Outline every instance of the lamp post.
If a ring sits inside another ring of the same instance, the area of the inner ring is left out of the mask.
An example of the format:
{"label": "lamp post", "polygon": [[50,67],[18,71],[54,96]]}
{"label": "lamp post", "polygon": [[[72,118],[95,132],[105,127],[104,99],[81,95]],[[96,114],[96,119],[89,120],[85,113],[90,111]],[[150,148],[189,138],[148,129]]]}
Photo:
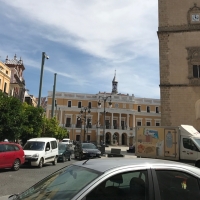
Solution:
{"label": "lamp post", "polygon": [[[80,129],[81,127],[80,136],[80,143],[82,140],[82,124],[83,120],[82,119],[82,115],[81,115],[77,117],[78,121],[80,121]],[[79,128],[79,122],[77,127]]]}
{"label": "lamp post", "polygon": [[80,113],[83,114],[84,112],[84,117],[83,115],[84,121],[84,139],[85,141],[86,130],[86,126],[85,128],[86,122],[86,113],[87,109],[89,114],[91,112],[89,107],[82,107]]}
{"label": "lamp post", "polygon": [[111,99],[113,97],[109,96],[99,96],[99,99],[98,106],[101,107],[101,103],[100,100],[103,100],[104,104],[104,109],[103,113],[104,113],[103,128],[103,143],[105,144],[106,143],[105,138],[105,123],[106,125],[105,120],[105,114],[106,116],[105,105],[107,100],[110,99],[109,105],[111,108],[112,104]]}
{"label": "lamp post", "polygon": [[96,140],[97,142],[96,143],[98,144],[98,129],[100,126],[99,121],[97,121],[96,124],[96,130],[97,128],[96,133]]}
{"label": "lamp post", "polygon": [[42,52],[42,61],[41,66],[40,81],[39,89],[38,102],[38,109],[40,107],[41,95],[42,86],[43,72],[45,60],[46,59],[44,58],[49,59],[49,55],[48,57],[45,52]]}

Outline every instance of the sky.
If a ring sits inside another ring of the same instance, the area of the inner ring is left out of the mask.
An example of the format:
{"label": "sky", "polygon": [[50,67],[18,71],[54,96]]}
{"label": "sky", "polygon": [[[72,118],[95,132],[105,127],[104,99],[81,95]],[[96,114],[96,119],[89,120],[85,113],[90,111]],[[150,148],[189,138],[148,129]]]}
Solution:
{"label": "sky", "polygon": [[48,96],[48,91],[53,91],[54,79],[54,74],[57,73],[56,80],[56,92],[66,92],[96,94],[100,92],[112,92],[112,82],[116,69],[116,78],[118,82],[118,92],[124,94],[134,95],[135,97],[160,99],[159,76],[159,55],[157,31],[158,29],[158,1],[152,0],[145,1],[137,0],[55,0],[13,0],[0,0],[1,11],[0,14],[0,60],[4,63],[7,55],[9,59],[13,59],[16,53],[18,59],[22,58],[25,68],[23,76],[25,80],[26,88],[32,96],[38,97],[41,68],[42,52],[45,52],[49,56],[49,60],[45,59],[42,86],[42,97]]}

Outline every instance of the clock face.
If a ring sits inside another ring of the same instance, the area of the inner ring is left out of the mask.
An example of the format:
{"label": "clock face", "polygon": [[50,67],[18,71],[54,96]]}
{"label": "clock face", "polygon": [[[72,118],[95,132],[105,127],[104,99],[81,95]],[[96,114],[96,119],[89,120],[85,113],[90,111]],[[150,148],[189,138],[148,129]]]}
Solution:
{"label": "clock face", "polygon": [[192,14],[192,21],[194,22],[199,21],[199,14]]}

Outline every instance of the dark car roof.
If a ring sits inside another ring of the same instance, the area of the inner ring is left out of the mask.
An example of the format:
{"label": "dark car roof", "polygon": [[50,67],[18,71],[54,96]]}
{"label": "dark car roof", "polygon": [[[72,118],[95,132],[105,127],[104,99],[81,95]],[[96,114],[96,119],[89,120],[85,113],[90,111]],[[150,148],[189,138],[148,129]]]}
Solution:
{"label": "dark car roof", "polygon": [[[108,159],[98,159],[100,160],[94,159],[88,160],[87,162],[83,161],[80,161],[73,164],[76,165],[99,171],[99,172],[103,172],[103,173],[110,170],[125,167],[135,167],[148,166],[153,168],[157,166],[158,167],[167,167],[165,168],[173,167],[185,169],[192,171],[200,176],[200,172],[199,168],[186,164],[181,163],[173,161],[157,159],[141,158],[112,158]],[[85,163],[85,164],[82,163],[86,162]]]}

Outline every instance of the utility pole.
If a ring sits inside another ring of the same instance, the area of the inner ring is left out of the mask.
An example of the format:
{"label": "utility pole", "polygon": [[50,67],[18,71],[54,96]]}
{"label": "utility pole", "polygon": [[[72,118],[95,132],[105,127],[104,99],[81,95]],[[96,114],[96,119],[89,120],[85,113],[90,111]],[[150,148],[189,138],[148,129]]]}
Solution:
{"label": "utility pole", "polygon": [[45,60],[46,59],[44,58],[49,59],[49,55],[48,57],[45,52],[42,52],[42,59],[41,66],[40,81],[39,89],[38,102],[38,109],[40,107],[41,95],[42,86],[43,72]]}
{"label": "utility pole", "polygon": [[51,116],[52,119],[54,116],[54,111],[55,97],[56,83],[56,77],[57,73],[55,73],[54,76],[54,82],[53,89],[52,102]]}

